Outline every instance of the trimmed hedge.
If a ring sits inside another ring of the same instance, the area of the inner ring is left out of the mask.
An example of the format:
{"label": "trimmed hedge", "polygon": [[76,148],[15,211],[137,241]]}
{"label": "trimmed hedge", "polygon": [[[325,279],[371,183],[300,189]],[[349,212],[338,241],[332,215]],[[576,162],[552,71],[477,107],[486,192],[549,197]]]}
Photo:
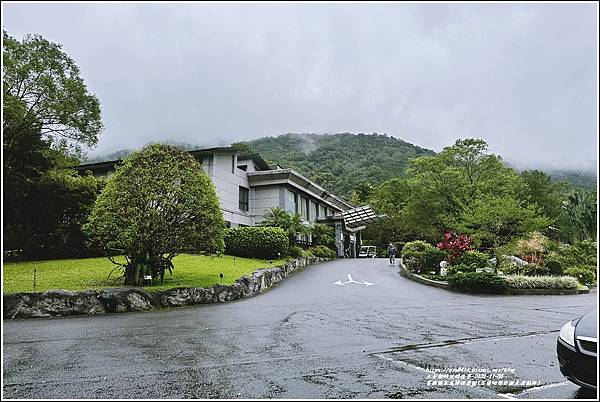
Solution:
{"label": "trimmed hedge", "polygon": [[287,235],[283,229],[275,227],[234,227],[226,230],[224,238],[225,244],[225,249],[227,254],[243,257],[257,258],[262,259],[278,258],[278,252],[282,256],[286,254],[289,240]]}
{"label": "trimmed hedge", "polygon": [[503,277],[510,289],[547,289],[570,290],[578,289],[578,284],[575,278],[568,276],[533,276],[512,275]]}
{"label": "trimmed hedge", "polygon": [[503,278],[494,273],[486,272],[469,272],[467,273],[457,273],[447,277],[448,283],[453,287],[466,292],[487,293],[492,293],[496,294],[505,292],[508,287],[507,283]]}

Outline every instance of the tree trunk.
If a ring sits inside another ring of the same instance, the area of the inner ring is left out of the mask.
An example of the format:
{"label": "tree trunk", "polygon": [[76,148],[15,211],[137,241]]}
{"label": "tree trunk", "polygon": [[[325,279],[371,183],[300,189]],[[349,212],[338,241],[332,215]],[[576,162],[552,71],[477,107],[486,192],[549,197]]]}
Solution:
{"label": "tree trunk", "polygon": [[129,286],[143,286],[143,281],[146,270],[147,263],[139,261],[131,261],[131,263],[126,266],[125,273],[125,278],[124,285]]}

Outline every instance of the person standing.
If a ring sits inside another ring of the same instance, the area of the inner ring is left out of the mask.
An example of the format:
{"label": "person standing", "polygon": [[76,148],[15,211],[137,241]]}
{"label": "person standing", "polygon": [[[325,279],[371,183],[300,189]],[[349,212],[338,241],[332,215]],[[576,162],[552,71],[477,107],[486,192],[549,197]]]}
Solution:
{"label": "person standing", "polygon": [[387,250],[389,257],[390,263],[391,265],[395,265],[395,256],[396,256],[398,252],[395,246],[391,243],[390,243],[387,249]]}

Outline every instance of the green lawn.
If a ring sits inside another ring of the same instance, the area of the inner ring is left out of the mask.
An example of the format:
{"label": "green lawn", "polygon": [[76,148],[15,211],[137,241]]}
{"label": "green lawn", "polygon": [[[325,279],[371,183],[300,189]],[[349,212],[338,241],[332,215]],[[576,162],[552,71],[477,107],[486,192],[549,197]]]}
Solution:
{"label": "green lawn", "polygon": [[[9,262],[3,264],[3,293],[33,292],[33,272],[36,268],[36,292],[52,289],[77,290],[94,289],[121,286],[120,271],[114,271],[110,279],[106,279],[114,266],[107,258],[89,258],[85,259],[54,260],[22,262]],[[242,276],[258,269],[271,267],[268,261],[228,256],[219,257],[183,254],[178,256],[173,261],[175,266],[172,277],[166,272],[164,283],[144,287],[149,290],[156,290],[177,287],[209,287],[220,282],[219,274],[223,272],[224,278],[223,283],[230,284]],[[282,265],[286,260],[273,260],[272,266]]]}

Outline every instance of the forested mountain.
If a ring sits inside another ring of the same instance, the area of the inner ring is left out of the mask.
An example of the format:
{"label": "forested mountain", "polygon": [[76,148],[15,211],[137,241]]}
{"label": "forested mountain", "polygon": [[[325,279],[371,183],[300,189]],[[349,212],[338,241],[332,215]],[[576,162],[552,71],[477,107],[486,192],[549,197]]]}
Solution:
{"label": "forested mountain", "polygon": [[394,137],[385,135],[340,133],[327,135],[309,134],[287,134],[276,137],[265,137],[246,142],[252,151],[260,153],[269,163],[278,163],[284,167],[292,168],[335,194],[349,199],[353,189],[358,183],[369,183],[376,186],[390,178],[402,176],[404,168],[410,158],[426,155],[434,155],[433,151],[416,146]]}
{"label": "forested mountain", "polygon": [[[263,137],[256,140],[234,143],[243,153],[259,153],[271,164],[277,163],[286,168],[292,168],[335,194],[350,200],[353,189],[360,184],[370,184],[375,187],[392,177],[402,177],[408,160],[422,155],[435,155],[433,151],[416,146],[394,137],[380,134],[355,134],[349,133],[327,134],[300,134],[290,133],[274,137]],[[554,170],[548,173],[554,181],[565,181],[578,186],[595,188],[597,179],[593,173]],[[123,158],[134,151],[128,148],[111,153],[90,158],[86,162],[96,162]],[[185,143],[169,142],[189,150],[202,148],[203,146]]]}

